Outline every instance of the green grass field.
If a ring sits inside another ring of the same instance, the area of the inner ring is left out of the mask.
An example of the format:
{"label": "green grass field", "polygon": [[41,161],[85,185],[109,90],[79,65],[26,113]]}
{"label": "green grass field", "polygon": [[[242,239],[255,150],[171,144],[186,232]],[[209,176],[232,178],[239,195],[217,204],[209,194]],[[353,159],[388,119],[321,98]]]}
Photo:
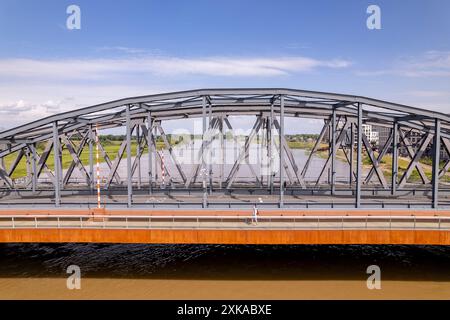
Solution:
{"label": "green grass field", "polygon": [[[121,141],[108,141],[101,144],[112,161],[116,158],[120,147]],[[27,175],[26,160],[24,156],[19,163],[12,176],[12,178],[18,178],[23,177]],[[67,149],[63,149],[62,156],[62,165],[64,169],[68,168],[73,160],[70,154]],[[87,144],[80,156],[80,159],[84,166],[89,167],[89,149]],[[17,151],[5,157],[5,164],[7,171],[11,165],[14,161],[17,156]],[[54,165],[54,161],[53,152],[52,150],[46,163],[49,168],[53,171]],[[136,153],[137,143],[132,141],[132,150],[131,155],[135,157]],[[40,155],[44,149],[44,145],[37,145],[37,151]],[[163,148],[163,142],[157,142],[157,149],[159,150]],[[104,160],[100,152],[100,162],[104,162]],[[76,140],[74,144],[77,149],[79,144]],[[126,149],[122,158],[127,157]],[[95,157],[95,144],[94,147],[94,164],[96,160]],[[147,152],[147,148],[145,148],[143,152]]]}

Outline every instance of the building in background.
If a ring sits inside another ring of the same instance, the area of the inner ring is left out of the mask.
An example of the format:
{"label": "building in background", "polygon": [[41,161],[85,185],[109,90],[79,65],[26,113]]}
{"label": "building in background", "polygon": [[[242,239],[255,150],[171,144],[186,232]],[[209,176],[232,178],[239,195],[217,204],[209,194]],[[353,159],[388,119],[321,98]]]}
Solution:
{"label": "building in background", "polygon": [[[373,125],[372,128],[372,130],[378,134],[378,139],[377,148],[381,150],[384,147],[388,140],[391,134],[392,129],[388,127]],[[392,147],[388,147],[390,148],[386,151],[389,153],[393,152],[392,151]]]}
{"label": "building in background", "polygon": [[[383,126],[363,124],[363,132],[373,147],[378,150],[381,151],[388,141],[392,131],[392,128]],[[419,148],[424,137],[423,133],[418,131],[412,130],[408,131],[404,130],[403,132],[408,141],[408,146],[410,146],[415,154]],[[409,157],[407,147],[400,138],[399,140],[398,155],[401,157]],[[441,161],[445,161],[450,160],[450,156],[447,152],[443,143],[441,143],[441,150],[440,155]],[[423,154],[424,157],[432,157],[433,148],[431,142]],[[351,138],[350,129],[342,144],[346,147],[350,147],[351,143]],[[330,138],[329,135],[329,127],[328,127],[324,136],[323,142],[328,143]],[[357,146],[357,130],[354,131],[354,145]],[[392,142],[388,148],[386,154],[392,154]],[[338,131],[343,127],[339,124],[337,129]]]}
{"label": "building in background", "polygon": [[369,142],[372,146],[374,146],[378,147],[379,143],[379,135],[377,131],[373,129],[373,125],[363,124],[362,128],[365,136],[366,136]]}

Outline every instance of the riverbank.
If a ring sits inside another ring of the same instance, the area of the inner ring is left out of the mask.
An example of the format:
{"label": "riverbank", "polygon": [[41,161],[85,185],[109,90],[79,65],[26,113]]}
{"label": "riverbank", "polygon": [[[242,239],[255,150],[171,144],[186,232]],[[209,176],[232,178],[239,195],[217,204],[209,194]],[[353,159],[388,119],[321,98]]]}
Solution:
{"label": "riverbank", "polygon": [[383,281],[381,290],[367,290],[366,280],[354,281],[331,281],[327,280],[295,281],[261,281],[171,280],[132,279],[110,279],[88,278],[82,280],[82,288],[78,290],[67,290],[65,278],[21,278],[17,279],[0,279],[0,299],[65,299],[149,299],[182,300],[199,299],[203,300],[216,299],[224,300],[231,299],[255,300],[274,299],[366,299],[422,299],[445,300],[450,299],[450,282],[425,282],[403,281]]}
{"label": "riverbank", "polygon": [[[392,177],[392,154],[386,154],[383,158],[380,164],[380,167],[387,179]],[[410,162],[410,158],[398,157],[399,177],[401,177],[408,167]],[[288,143],[290,148],[295,149],[305,149],[309,153],[313,149],[314,143]],[[432,167],[426,159],[421,159],[419,162],[421,165],[426,176],[431,180],[432,178]],[[327,159],[329,155],[328,144],[323,143],[319,146],[319,150],[314,154],[323,159]],[[363,150],[363,169],[369,171],[372,167],[372,163],[366,151]],[[417,170],[413,170],[408,181],[413,182],[422,182],[421,178]],[[341,161],[346,163],[348,162],[343,150],[339,149],[336,154],[336,158]],[[444,183],[450,183],[450,172],[448,172],[439,180]],[[446,162],[441,161],[440,168],[442,169]],[[375,158],[379,157],[379,152],[374,152]],[[356,153],[355,155],[355,162],[356,160]],[[356,168],[356,161],[355,166]]]}

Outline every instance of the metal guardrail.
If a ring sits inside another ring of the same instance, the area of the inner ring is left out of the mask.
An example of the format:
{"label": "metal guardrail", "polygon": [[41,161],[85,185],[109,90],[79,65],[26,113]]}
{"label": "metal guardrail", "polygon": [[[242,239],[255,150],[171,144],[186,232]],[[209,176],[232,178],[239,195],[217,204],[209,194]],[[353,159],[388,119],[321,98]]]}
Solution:
{"label": "metal guardrail", "polygon": [[[350,209],[355,208],[354,202],[332,201],[327,202],[323,201],[319,202],[315,201],[289,202],[284,202],[283,209]],[[388,202],[381,201],[373,202],[362,202],[363,209],[432,209],[432,204],[427,202],[423,202],[404,200],[406,201]],[[198,202],[136,202],[132,207],[136,209],[184,209],[188,208],[199,209],[204,209],[202,203]],[[223,209],[252,208],[255,204],[259,208],[266,209],[279,208],[278,202],[237,202],[208,202],[206,209]],[[25,203],[4,201],[0,203],[0,209],[40,208],[47,209],[51,207],[56,208],[51,202],[23,202]],[[94,201],[90,202],[65,202],[61,205],[67,208],[97,208],[97,202]],[[116,208],[128,208],[127,203],[123,202],[107,202],[105,206]],[[441,201],[439,205],[439,209],[450,209],[450,201]]]}
{"label": "metal guardrail", "polygon": [[80,215],[1,215],[0,220],[0,229],[125,229],[224,229],[245,229],[296,230],[433,230],[450,231],[450,217],[444,216],[321,216],[257,216],[257,224],[252,216],[183,216],[179,215],[149,216]]}

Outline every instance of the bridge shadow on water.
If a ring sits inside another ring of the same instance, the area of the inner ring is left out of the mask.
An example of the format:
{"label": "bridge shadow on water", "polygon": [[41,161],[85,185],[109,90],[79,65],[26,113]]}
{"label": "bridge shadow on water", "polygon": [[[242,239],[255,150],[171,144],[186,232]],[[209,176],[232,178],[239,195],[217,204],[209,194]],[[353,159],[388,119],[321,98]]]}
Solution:
{"label": "bridge shadow on water", "polygon": [[80,266],[83,277],[102,278],[208,280],[367,280],[366,268],[370,265],[379,265],[384,280],[436,281],[450,281],[450,247],[426,246],[364,246],[360,245],[342,246],[250,246],[218,245],[141,245],[119,244],[0,244],[0,278],[29,277],[67,277],[66,268],[73,264]]}

